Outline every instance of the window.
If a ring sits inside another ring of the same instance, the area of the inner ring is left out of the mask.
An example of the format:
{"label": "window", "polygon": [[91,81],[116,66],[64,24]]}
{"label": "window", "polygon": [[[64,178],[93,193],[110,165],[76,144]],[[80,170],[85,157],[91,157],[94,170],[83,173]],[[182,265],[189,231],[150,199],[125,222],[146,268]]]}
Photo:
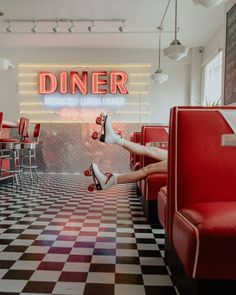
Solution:
{"label": "window", "polygon": [[220,103],[222,91],[222,65],[223,53],[221,50],[216,56],[207,63],[203,70],[203,96],[202,105],[207,106],[211,106]]}

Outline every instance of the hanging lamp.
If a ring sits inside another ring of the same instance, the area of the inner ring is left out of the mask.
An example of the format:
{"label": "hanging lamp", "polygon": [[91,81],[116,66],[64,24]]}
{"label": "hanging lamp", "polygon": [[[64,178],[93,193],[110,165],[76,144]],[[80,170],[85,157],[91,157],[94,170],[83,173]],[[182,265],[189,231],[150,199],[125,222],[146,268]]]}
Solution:
{"label": "hanging lamp", "polygon": [[159,49],[158,54],[159,52],[158,59],[158,68],[155,73],[151,75],[152,80],[158,84],[161,84],[167,81],[168,79],[168,75],[163,73],[163,71],[161,69],[161,29],[163,28],[159,27],[158,26],[159,32]]}
{"label": "hanging lamp", "polygon": [[178,61],[187,56],[188,50],[188,48],[182,45],[178,39],[177,38],[177,0],[175,0],[175,39],[171,42],[170,46],[164,49],[163,51],[165,56],[166,56],[172,60],[177,61]]}
{"label": "hanging lamp", "polygon": [[14,68],[13,64],[11,63],[9,59],[1,57],[0,58],[0,72],[2,72],[6,71],[11,68]]}

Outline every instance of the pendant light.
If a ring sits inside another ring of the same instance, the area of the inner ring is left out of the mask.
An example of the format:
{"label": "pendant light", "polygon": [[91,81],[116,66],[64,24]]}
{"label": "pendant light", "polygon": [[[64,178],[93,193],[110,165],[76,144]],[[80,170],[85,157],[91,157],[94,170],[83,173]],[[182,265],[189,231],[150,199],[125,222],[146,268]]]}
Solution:
{"label": "pendant light", "polygon": [[172,60],[177,61],[178,61],[187,56],[188,50],[188,48],[182,45],[178,39],[177,38],[177,0],[175,0],[175,39],[171,42],[170,46],[164,49],[163,51],[165,56],[166,56]]}
{"label": "pendant light", "polygon": [[195,4],[199,4],[205,7],[209,8],[213,8],[219,5],[225,1],[223,0],[193,0]]}
{"label": "pendant light", "polygon": [[6,71],[10,68],[14,68],[13,64],[11,63],[9,59],[1,57],[0,58],[0,72],[2,72]]}
{"label": "pendant light", "polygon": [[159,49],[158,54],[159,52],[158,59],[158,68],[155,73],[151,75],[152,80],[158,84],[161,84],[167,81],[168,79],[168,75],[163,73],[161,69],[161,32],[162,28],[160,27],[158,27],[159,31]]}

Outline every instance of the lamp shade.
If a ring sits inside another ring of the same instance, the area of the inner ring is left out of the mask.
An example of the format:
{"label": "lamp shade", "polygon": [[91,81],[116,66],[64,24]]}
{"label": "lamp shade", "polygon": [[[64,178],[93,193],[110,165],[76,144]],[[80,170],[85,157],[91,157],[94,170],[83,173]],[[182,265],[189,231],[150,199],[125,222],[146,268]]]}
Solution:
{"label": "lamp shade", "polygon": [[0,72],[2,72],[6,71],[10,68],[14,68],[13,64],[9,61],[11,60],[1,57],[0,58]]}
{"label": "lamp shade", "polygon": [[219,5],[225,1],[223,0],[193,0],[195,4],[199,4],[205,7],[209,8],[213,8]]}
{"label": "lamp shade", "polygon": [[158,70],[153,74],[151,76],[152,80],[158,84],[161,84],[167,81],[168,79],[168,75],[163,73],[162,74],[162,70]]}
{"label": "lamp shade", "polygon": [[188,48],[182,45],[181,44],[178,40],[175,40],[170,44],[171,45],[163,50],[165,56],[166,56],[172,60],[174,61],[178,61],[187,56],[188,52]]}

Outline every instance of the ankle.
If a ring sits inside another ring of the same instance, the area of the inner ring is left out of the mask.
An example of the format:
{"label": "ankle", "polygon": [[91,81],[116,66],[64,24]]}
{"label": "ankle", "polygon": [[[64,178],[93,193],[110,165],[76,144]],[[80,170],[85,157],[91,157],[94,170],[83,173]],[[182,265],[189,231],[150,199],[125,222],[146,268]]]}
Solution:
{"label": "ankle", "polygon": [[118,175],[120,174],[116,173],[113,173],[113,177],[114,177],[113,181],[113,185],[119,184],[117,182]]}
{"label": "ankle", "polygon": [[124,140],[121,136],[117,135],[117,138],[116,143],[121,146],[125,145],[124,144]]}

